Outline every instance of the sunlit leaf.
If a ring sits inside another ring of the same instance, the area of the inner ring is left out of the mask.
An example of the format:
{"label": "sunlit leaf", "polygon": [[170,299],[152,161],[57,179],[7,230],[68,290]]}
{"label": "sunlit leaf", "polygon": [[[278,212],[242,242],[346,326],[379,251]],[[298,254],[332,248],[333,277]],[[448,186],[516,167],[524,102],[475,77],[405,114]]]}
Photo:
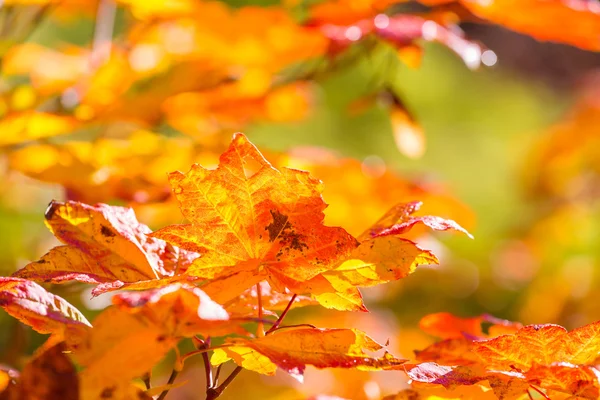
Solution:
{"label": "sunlit leaf", "polygon": [[321,189],[320,182],[310,177],[306,172],[289,169],[276,170],[267,162],[253,145],[242,134],[236,134],[230,148],[221,155],[219,168],[210,171],[196,164],[188,174],[174,173],[170,177],[175,195],[179,200],[183,214],[192,224],[168,226],[151,235],[189,250],[203,254],[187,269],[189,275],[210,279],[218,279],[244,272],[251,272],[255,279],[247,281],[246,287],[237,289],[231,293],[231,298],[238,296],[244,290],[266,278],[274,287],[282,287],[282,279],[307,280],[326,270],[356,246],[356,240],[343,229],[327,227],[322,224],[325,205],[320,195]]}
{"label": "sunlit leaf", "polygon": [[[41,281],[60,283],[73,280],[96,284],[108,284],[107,289],[119,288],[129,283],[152,280],[157,282],[145,284],[147,288],[158,284],[159,278],[170,277],[186,269],[197,255],[174,247],[161,240],[149,237],[151,230],[136,220],[135,215],[131,209],[100,204],[93,206],[71,201],[66,203],[52,202],[45,213],[47,225],[64,246],[55,247],[40,260],[30,264],[15,273],[15,276]],[[96,288],[96,294],[104,289]]]}
{"label": "sunlit leaf", "polygon": [[275,373],[276,368],[280,368],[301,381],[306,365],[312,365],[318,368],[355,368],[362,370],[399,369],[404,360],[396,359],[386,352],[383,357],[372,357],[366,351],[373,352],[384,348],[362,332],[351,329],[326,329],[304,328],[303,329],[283,330],[261,338],[253,339],[237,339],[227,342],[233,346],[216,350],[212,360],[212,364],[219,364],[229,359],[246,368],[261,373],[271,375]]}
{"label": "sunlit leaf", "polygon": [[91,326],[85,317],[76,308],[60,297],[50,293],[34,282],[19,278],[9,277],[0,277],[0,305],[11,315],[41,333],[51,333],[61,334],[67,326]]}

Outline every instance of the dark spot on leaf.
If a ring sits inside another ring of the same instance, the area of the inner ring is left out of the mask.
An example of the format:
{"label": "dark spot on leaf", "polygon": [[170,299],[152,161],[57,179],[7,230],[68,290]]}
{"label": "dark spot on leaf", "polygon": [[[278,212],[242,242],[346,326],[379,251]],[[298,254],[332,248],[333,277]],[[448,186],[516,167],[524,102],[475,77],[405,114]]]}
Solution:
{"label": "dark spot on leaf", "polygon": [[162,342],[166,340],[167,339],[166,335],[161,335],[157,337],[157,341],[160,342]]}
{"label": "dark spot on leaf", "polygon": [[100,398],[104,399],[108,399],[113,397],[113,394],[116,389],[116,386],[111,386],[113,387],[108,387],[103,390],[100,395]]}
{"label": "dark spot on leaf", "polygon": [[103,225],[101,227],[101,234],[106,237],[113,237],[117,235],[109,228]]}
{"label": "dark spot on leaf", "polygon": [[288,219],[288,216],[285,215],[276,210],[270,210],[273,220],[273,222],[264,228],[269,232],[269,242],[273,242],[286,227]]}

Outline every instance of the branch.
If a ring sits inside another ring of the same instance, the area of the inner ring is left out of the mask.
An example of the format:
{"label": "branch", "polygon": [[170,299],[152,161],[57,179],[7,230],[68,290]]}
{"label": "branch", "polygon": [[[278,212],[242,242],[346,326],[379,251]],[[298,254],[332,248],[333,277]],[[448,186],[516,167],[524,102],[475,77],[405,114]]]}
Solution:
{"label": "branch", "polygon": [[266,332],[267,335],[278,329],[279,326],[287,314],[291,307],[297,296],[295,293],[291,298],[289,302],[284,310],[277,320],[275,322],[271,328]]}
{"label": "branch", "polygon": [[[174,367],[166,385],[170,385],[173,384],[177,377],[179,373]],[[170,389],[171,388],[167,388],[161,393],[157,399],[158,400],[164,400]]]}
{"label": "branch", "polygon": [[243,368],[238,366],[226,379],[218,388],[212,388],[207,391],[207,395],[206,400],[213,400],[219,397],[222,393],[227,387],[237,376]]}

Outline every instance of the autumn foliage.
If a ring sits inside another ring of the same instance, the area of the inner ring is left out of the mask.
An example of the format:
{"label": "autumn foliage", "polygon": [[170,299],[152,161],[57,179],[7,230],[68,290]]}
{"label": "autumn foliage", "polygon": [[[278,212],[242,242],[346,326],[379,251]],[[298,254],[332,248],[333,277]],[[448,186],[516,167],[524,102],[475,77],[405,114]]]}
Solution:
{"label": "autumn foliage", "polygon": [[[422,266],[438,265],[440,245],[423,237],[437,231],[449,231],[473,239],[471,211],[441,186],[419,184],[373,164],[343,158],[322,149],[307,148],[285,153],[259,149],[240,131],[255,123],[292,123],[305,119],[319,106],[317,83],[345,67],[381,53],[414,69],[420,65],[424,42],[439,42],[473,70],[496,56],[493,51],[465,36],[459,23],[497,24],[537,39],[564,43],[591,51],[600,51],[600,7],[596,1],[423,0],[418,2],[381,0],[284,1],[273,6],[233,6],[218,1],[12,1],[0,5],[0,52],[3,84],[0,95],[0,141],[6,169],[26,180],[59,185],[62,195],[48,205],[43,220],[58,244],[8,276],[0,277],[0,308],[44,337],[44,341],[19,369],[0,365],[0,400],[163,399],[188,382],[176,380],[193,358],[202,365],[206,386],[198,398],[219,399],[243,369],[268,376],[282,371],[302,383],[307,367],[343,369],[349,371],[384,371],[411,379],[405,390],[388,396],[374,395],[369,399],[600,399],[600,321],[569,330],[554,324],[523,325],[486,314],[463,318],[444,312],[422,316],[419,329],[439,341],[414,350],[414,357],[399,356],[356,326],[333,328],[306,313],[290,324],[289,311],[311,306],[325,308],[328,316],[341,312],[369,313],[362,290],[402,280]],[[527,180],[532,197],[550,196],[541,229],[580,199],[592,203],[600,185],[583,179],[599,168],[597,124],[600,108],[594,93],[584,93],[568,121],[556,126],[529,161]],[[365,95],[348,104],[347,114],[356,115],[376,104],[387,112],[398,152],[409,158],[419,158],[425,150],[425,133],[401,97],[388,83],[374,82]],[[70,45],[48,46],[29,40],[41,19],[56,25],[82,16],[95,20],[92,48]],[[110,298],[110,304],[92,318],[59,295],[88,290],[92,297]],[[531,252],[545,253],[534,229],[520,238]],[[113,37],[116,13],[128,21],[118,40]],[[165,383],[153,376],[158,365],[167,365],[171,375]],[[579,142],[570,138],[578,130]]]}

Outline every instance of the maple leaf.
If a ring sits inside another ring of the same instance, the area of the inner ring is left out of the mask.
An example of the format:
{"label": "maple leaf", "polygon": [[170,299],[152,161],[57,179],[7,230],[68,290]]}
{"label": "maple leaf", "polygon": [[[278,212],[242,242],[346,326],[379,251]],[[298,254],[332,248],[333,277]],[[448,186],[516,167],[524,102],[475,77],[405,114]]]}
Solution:
{"label": "maple leaf", "polygon": [[91,326],[82,313],[64,299],[48,292],[36,283],[25,279],[10,277],[0,277],[0,305],[11,315],[40,333],[62,334],[66,326]]}
{"label": "maple leaf", "polygon": [[530,325],[523,328],[511,335],[504,335],[486,341],[476,342],[473,350],[489,368],[505,369],[516,368],[526,372],[534,363],[549,365],[555,362],[569,362],[575,364],[592,364],[597,360],[600,349],[600,321],[576,329],[570,332],[561,326],[552,324],[538,325]]}
{"label": "maple leaf", "polygon": [[416,352],[418,361],[437,361],[419,364],[408,373],[416,381],[453,387],[459,385],[468,385],[487,380],[499,398],[512,398],[524,394],[532,384],[551,392],[559,392],[590,399],[596,398],[599,390],[597,364],[600,340],[600,322],[593,323],[568,332],[564,327],[551,324],[526,326],[518,329],[518,324],[500,320],[495,321],[501,329],[496,332],[513,332],[488,339],[478,339],[478,335],[470,335],[463,331],[464,338],[456,337],[456,328],[447,324],[453,320],[474,330],[470,333],[478,333],[479,327],[472,324],[482,317],[460,320],[444,314],[435,314],[426,318],[423,326],[436,332],[447,333],[451,338],[435,344],[420,352]]}
{"label": "maple leaf", "polygon": [[434,230],[441,231],[452,230],[463,233],[472,239],[472,235],[454,221],[434,216],[411,216],[421,208],[423,202],[411,202],[409,203],[401,203],[393,207],[364,233],[358,238],[363,240],[368,237],[374,238],[386,236],[403,234],[409,231],[417,224],[422,224]]}
{"label": "maple leaf", "polygon": [[[150,235],[165,240],[184,249],[202,254],[187,270],[188,275],[212,280],[226,278],[245,273],[249,275],[242,285],[237,286],[228,294],[232,299],[248,288],[266,278],[269,283],[279,290],[285,287],[283,280],[305,281],[328,269],[356,246],[356,240],[342,228],[325,227],[322,223],[326,205],[321,197],[321,183],[306,172],[285,168],[280,171],[272,167],[243,134],[236,134],[228,150],[221,155],[219,167],[213,171],[195,164],[187,174],[177,172],[170,175],[174,193],[181,205],[182,214],[192,223],[185,225],[168,226]],[[250,162],[255,163],[255,172],[247,177]]]}
{"label": "maple leaf", "polygon": [[92,293],[96,294],[130,285],[139,288],[159,287],[165,283],[159,279],[173,277],[185,270],[197,255],[174,247],[161,240],[149,237],[151,230],[136,220],[132,209],[101,204],[93,206],[71,201],[64,203],[53,201],[49,206],[45,215],[47,225],[59,240],[66,244],[54,248],[38,261],[29,264],[14,274],[14,276],[46,282],[61,283],[73,280],[99,285]]}
{"label": "maple leaf", "polygon": [[467,231],[451,220],[430,216],[414,217],[410,215],[420,208],[421,202],[402,203],[393,207],[369,229],[359,237],[360,244],[332,268],[304,282],[299,282],[289,279],[285,279],[286,286],[296,293],[309,293],[325,307],[341,310],[367,311],[357,287],[369,287],[404,278],[414,271],[420,265],[437,264],[438,260],[431,252],[422,249],[412,241],[398,236],[406,233],[417,224],[422,224],[436,230],[455,230],[470,235]]}
{"label": "maple leaf", "polygon": [[589,399],[598,399],[600,396],[600,371],[594,367],[575,365],[564,362],[547,365],[534,364],[530,370],[525,373],[526,379],[531,383],[546,388],[572,394],[574,396]]}
{"label": "maple leaf", "polygon": [[371,357],[366,351],[374,352],[384,348],[361,331],[353,329],[332,329],[302,328],[298,329],[276,331],[269,335],[255,339],[233,339],[226,342],[230,347],[215,350],[211,360],[212,365],[218,365],[231,359],[242,367],[264,374],[273,375],[278,367],[282,369],[297,379],[301,381],[306,365],[312,365],[318,368],[355,368],[361,370],[374,370],[397,369],[406,361],[395,358],[386,352],[383,357]]}

